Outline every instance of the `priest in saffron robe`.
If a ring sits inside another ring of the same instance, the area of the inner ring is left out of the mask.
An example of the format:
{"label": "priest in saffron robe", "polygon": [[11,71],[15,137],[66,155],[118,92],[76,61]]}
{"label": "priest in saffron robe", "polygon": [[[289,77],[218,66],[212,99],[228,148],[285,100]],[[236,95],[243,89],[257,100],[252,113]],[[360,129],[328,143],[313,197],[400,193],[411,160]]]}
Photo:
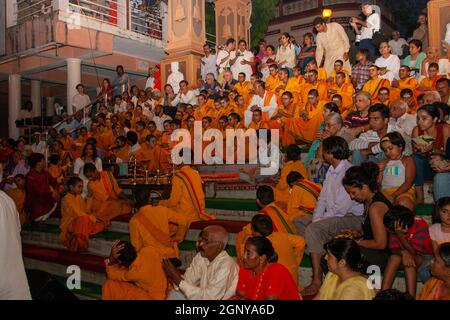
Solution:
{"label": "priest in saffron robe", "polygon": [[62,200],[61,207],[61,215],[60,228],[61,232],[60,237],[65,246],[71,251],[84,251],[88,249],[89,245],[89,237],[98,233],[105,229],[105,223],[95,217],[88,212],[86,200],[81,196],[83,189],[83,181],[77,177],[71,177],[68,182],[68,192]]}
{"label": "priest in saffron robe", "polygon": [[153,248],[163,259],[178,258],[179,254],[178,244],[183,241],[188,227],[188,220],[185,215],[176,212],[168,208],[159,205],[155,206],[149,203],[150,195],[150,190],[147,188],[142,188],[135,191],[136,203],[138,211],[131,219],[129,223],[130,235],[130,241],[138,253],[142,248],[149,247]]}
{"label": "priest in saffron robe", "polygon": [[93,163],[86,163],[83,169],[84,175],[89,179],[88,186],[89,195],[88,198],[88,210],[97,218],[108,224],[109,221],[118,216],[130,213],[132,208],[133,204],[123,192],[118,185],[118,184],[112,173],[108,171],[99,172]]}
{"label": "priest in saffron robe", "polygon": [[103,285],[102,290],[102,300],[162,300],[166,298],[167,284],[167,279],[162,267],[162,259],[152,247],[142,248],[138,253],[130,243],[123,241],[116,241],[113,245],[110,256],[105,262],[108,279]]}
{"label": "priest in saffron robe", "polygon": [[323,110],[325,102],[320,100],[318,91],[315,89],[309,90],[308,101],[300,114],[300,118],[287,119],[284,125],[283,135],[282,140],[284,145],[294,144],[297,140],[310,143],[315,139],[317,131],[323,119]]}
{"label": "priest in saffron robe", "polygon": [[[215,216],[205,213],[205,198],[202,181],[198,171],[194,170],[187,164],[180,164],[181,167],[172,178],[172,187],[171,194],[169,199],[160,201],[159,204],[175,211],[180,214],[184,215],[190,222],[204,220],[214,220]],[[185,149],[180,152],[181,156],[185,152],[191,153],[191,149]],[[186,157],[191,162],[193,158],[192,155]]]}
{"label": "priest in saffron robe", "polygon": [[371,65],[369,69],[369,79],[366,83],[363,88],[363,91],[368,92],[371,96],[371,102],[374,103],[378,98],[379,93],[380,89],[384,87],[390,89],[390,84],[389,80],[385,79],[379,78],[379,72],[380,68],[375,65]]}

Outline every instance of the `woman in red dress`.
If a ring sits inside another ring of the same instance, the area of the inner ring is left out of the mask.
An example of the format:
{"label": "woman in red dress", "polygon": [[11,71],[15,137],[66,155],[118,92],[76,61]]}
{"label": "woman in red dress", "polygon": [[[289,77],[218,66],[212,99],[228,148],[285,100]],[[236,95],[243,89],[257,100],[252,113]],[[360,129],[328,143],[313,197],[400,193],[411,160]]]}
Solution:
{"label": "woman in red dress", "polygon": [[107,103],[108,106],[111,105],[112,99],[112,91],[113,89],[110,80],[107,78],[106,77],[103,81],[101,89],[97,96],[97,98],[105,97],[106,95],[107,99],[108,100],[104,101],[105,105]]}
{"label": "woman in red dress", "polygon": [[243,263],[240,268],[238,284],[237,283],[236,296],[231,299],[260,300],[302,300],[291,274],[286,267],[276,262],[278,258],[270,241],[264,237],[251,237],[246,240]]}

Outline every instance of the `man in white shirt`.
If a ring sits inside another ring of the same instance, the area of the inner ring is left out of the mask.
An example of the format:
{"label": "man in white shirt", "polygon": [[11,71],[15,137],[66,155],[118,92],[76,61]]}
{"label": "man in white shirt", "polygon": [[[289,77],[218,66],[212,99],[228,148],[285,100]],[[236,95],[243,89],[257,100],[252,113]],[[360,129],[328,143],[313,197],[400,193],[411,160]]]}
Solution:
{"label": "man in white shirt", "polygon": [[0,190],[0,280],[0,300],[30,300],[32,299],[25,271],[22,255],[21,230],[21,226],[18,213],[14,201],[4,192]]}
{"label": "man in white shirt", "polygon": [[155,122],[156,126],[158,131],[163,132],[164,130],[164,122],[168,120],[172,120],[172,118],[168,115],[163,113],[163,107],[159,104],[157,104],[154,109],[154,114],[155,114],[152,120]]}
{"label": "man in white shirt", "polygon": [[247,50],[247,44],[245,40],[240,40],[238,44],[238,50],[232,52],[230,56],[230,62],[231,70],[233,74],[233,78],[237,80],[238,78],[238,74],[242,72],[246,75],[246,79],[250,79],[252,74],[252,66],[254,62],[254,56],[251,52]]}
{"label": "man in white shirt", "polygon": [[409,45],[407,42],[404,38],[400,38],[400,32],[396,30],[392,32],[392,40],[390,40],[388,44],[391,48],[391,53],[398,56],[399,57],[403,56],[403,47],[407,45],[409,49]]}
{"label": "man in white shirt", "polygon": [[180,273],[171,263],[169,260],[163,260],[163,267],[168,279],[176,288],[169,293],[168,300],[226,300],[235,295],[238,279],[239,267],[233,258],[229,256],[225,249],[228,242],[228,233],[222,226],[216,225],[211,225],[204,228],[200,234],[196,244],[198,253],[193,259],[183,276]]}
{"label": "man in white shirt", "polygon": [[91,103],[89,96],[84,93],[84,85],[79,83],[76,87],[78,93],[74,95],[73,99],[72,100],[72,110],[73,114],[85,107]]}
{"label": "man in white shirt", "polygon": [[389,124],[393,129],[393,131],[402,131],[407,135],[405,136],[411,137],[413,129],[417,124],[417,120],[416,116],[408,113],[408,104],[403,100],[400,99],[395,101],[390,104],[390,119]]}
{"label": "man in white shirt", "polygon": [[379,49],[381,56],[375,61],[375,65],[380,68],[379,77],[383,79],[388,79],[391,83],[395,79],[399,79],[400,59],[395,55],[391,54],[391,49],[388,42],[382,42],[379,47]]}
{"label": "man in white shirt", "polygon": [[[261,110],[263,115],[262,119],[270,119],[275,113],[278,107],[275,94],[265,90],[265,82],[259,80],[254,83],[254,88],[255,94],[250,102],[249,106],[244,114],[244,123],[245,127],[248,127],[252,120],[254,110],[259,109]],[[264,114],[267,113],[267,115]]]}
{"label": "man in white shirt", "polygon": [[125,112],[127,111],[127,104],[123,99],[121,95],[117,95],[114,99],[115,100],[115,104],[113,108],[113,111],[115,114]]}
{"label": "man in white shirt", "polygon": [[217,78],[217,70],[216,59],[217,59],[216,55],[211,53],[211,48],[210,46],[207,42],[203,47],[204,52],[205,56],[201,58],[201,75],[202,79],[206,81],[206,75],[211,72],[214,76],[214,78]]}
{"label": "man in white shirt", "polygon": [[186,80],[182,80],[179,84],[179,92],[175,98],[172,102],[172,105],[175,106],[181,103],[194,105],[197,104],[197,98],[194,90],[189,90],[188,88],[189,84]]}
{"label": "man in white shirt", "polygon": [[148,70],[148,76],[145,87],[144,89],[147,90],[147,88],[155,89],[154,88],[154,74],[155,70],[153,70],[157,67],[149,67]]}
{"label": "man in white shirt", "polygon": [[359,49],[365,49],[369,50],[369,60],[373,62],[376,56],[376,48],[372,42],[373,34],[379,31],[381,27],[381,22],[380,15],[374,11],[372,5],[368,4],[363,4],[361,8],[364,15],[367,16],[366,20],[364,21],[355,17],[351,17],[350,24],[358,35],[360,35],[360,40]]}
{"label": "man in white shirt", "polygon": [[217,57],[216,64],[218,67],[218,75],[217,79],[219,83],[222,83],[223,79],[224,73],[230,66],[230,62],[231,52],[236,49],[235,48],[236,46],[236,42],[233,38],[229,38],[226,42],[223,48],[218,52]]}
{"label": "man in white shirt", "polygon": [[[395,131],[394,128],[389,125],[389,110],[387,106],[380,104],[375,104],[369,108],[369,122],[370,130],[362,133],[358,138],[353,140],[349,145],[349,147],[352,152],[352,163],[355,165],[359,165],[365,161],[371,161],[377,163],[380,161],[385,159],[385,155],[380,144],[380,140],[388,133]],[[404,153],[408,156],[411,152],[409,147],[407,146]],[[400,131],[401,134],[404,135],[404,133]]]}

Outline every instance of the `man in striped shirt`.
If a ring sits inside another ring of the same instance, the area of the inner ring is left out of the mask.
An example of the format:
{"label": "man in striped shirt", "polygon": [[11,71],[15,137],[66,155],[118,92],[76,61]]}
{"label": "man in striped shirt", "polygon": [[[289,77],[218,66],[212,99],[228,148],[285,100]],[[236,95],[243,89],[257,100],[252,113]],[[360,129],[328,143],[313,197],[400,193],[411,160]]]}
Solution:
{"label": "man in striped shirt", "polygon": [[369,70],[373,63],[374,62],[369,61],[368,58],[369,53],[367,49],[360,49],[357,54],[357,59],[359,62],[353,66],[351,74],[351,79],[356,91],[361,91],[365,84],[369,79],[369,74],[370,74]]}
{"label": "man in striped shirt", "polygon": [[347,133],[351,135],[356,138],[362,133],[370,129],[369,126],[368,110],[369,110],[371,102],[371,97],[369,93],[361,91],[355,95],[355,106],[357,111],[349,113],[345,119],[344,124],[346,128]]}

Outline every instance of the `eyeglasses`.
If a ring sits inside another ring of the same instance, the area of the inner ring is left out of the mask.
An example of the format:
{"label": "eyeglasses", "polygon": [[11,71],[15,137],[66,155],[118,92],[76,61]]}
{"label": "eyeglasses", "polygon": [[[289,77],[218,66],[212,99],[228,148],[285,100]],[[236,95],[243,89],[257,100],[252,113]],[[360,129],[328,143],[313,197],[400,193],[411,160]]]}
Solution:
{"label": "eyeglasses", "polygon": [[209,240],[201,237],[197,239],[197,243],[201,244],[202,243],[206,245],[213,243],[219,242],[221,241],[213,240]]}

